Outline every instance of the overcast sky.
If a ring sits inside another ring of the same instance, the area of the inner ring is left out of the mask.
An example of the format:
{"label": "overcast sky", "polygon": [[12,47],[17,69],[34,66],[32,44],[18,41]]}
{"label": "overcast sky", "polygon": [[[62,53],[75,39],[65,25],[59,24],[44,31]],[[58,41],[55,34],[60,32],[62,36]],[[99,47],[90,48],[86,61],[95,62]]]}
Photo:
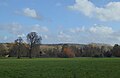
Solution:
{"label": "overcast sky", "polygon": [[120,43],[120,0],[0,0],[0,42],[13,42],[17,37],[21,36],[26,42],[26,35],[30,32],[34,31],[41,35],[43,39],[42,43],[90,43],[94,42],[95,43],[104,43],[111,44]]}

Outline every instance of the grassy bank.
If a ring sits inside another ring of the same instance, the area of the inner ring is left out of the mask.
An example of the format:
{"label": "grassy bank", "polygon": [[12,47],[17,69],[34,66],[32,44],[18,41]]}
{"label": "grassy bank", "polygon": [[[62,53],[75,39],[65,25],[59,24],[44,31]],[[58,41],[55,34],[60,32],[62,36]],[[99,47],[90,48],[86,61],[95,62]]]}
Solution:
{"label": "grassy bank", "polygon": [[120,58],[38,58],[28,59],[26,58],[22,59],[18,59],[12,58],[10,59],[0,59],[0,78],[119,78],[120,76]]}

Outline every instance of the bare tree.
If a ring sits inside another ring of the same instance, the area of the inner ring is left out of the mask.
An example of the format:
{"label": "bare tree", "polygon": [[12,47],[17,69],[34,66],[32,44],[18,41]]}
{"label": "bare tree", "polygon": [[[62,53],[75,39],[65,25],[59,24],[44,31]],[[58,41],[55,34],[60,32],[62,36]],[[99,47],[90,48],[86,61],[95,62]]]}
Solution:
{"label": "bare tree", "polygon": [[21,48],[20,50],[21,46],[21,43],[22,45],[23,39],[21,37],[17,37],[19,38],[15,40],[15,44],[16,44],[18,49],[17,52],[17,58],[20,58],[20,54]]}
{"label": "bare tree", "polygon": [[35,32],[30,32],[29,34],[28,32],[27,39],[27,40],[29,44],[29,58],[32,58],[32,56],[31,56],[33,48],[37,45],[40,45],[41,43],[42,37],[41,36],[37,36],[39,35]]}

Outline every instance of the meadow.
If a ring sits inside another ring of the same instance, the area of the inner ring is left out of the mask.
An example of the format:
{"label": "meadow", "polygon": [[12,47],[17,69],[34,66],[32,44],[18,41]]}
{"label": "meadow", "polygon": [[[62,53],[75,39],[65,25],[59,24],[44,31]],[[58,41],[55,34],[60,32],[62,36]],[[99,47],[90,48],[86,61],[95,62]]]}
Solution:
{"label": "meadow", "polygon": [[120,58],[34,58],[30,59],[26,58],[21,59],[9,58],[7,59],[0,59],[0,78],[120,78]]}

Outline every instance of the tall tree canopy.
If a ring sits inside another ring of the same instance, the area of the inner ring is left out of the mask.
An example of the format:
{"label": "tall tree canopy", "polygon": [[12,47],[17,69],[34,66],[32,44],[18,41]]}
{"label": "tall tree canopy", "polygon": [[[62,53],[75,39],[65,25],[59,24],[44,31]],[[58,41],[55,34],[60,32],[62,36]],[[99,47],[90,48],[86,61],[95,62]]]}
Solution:
{"label": "tall tree canopy", "polygon": [[19,38],[15,40],[15,43],[17,47],[17,58],[20,58],[20,52],[21,44],[23,43],[23,39],[21,37],[17,37]]}
{"label": "tall tree canopy", "polygon": [[30,32],[29,34],[28,32],[27,39],[29,46],[29,58],[32,58],[31,54],[33,49],[36,45],[40,45],[41,43],[42,37],[41,36],[37,36],[39,35],[35,32]]}

